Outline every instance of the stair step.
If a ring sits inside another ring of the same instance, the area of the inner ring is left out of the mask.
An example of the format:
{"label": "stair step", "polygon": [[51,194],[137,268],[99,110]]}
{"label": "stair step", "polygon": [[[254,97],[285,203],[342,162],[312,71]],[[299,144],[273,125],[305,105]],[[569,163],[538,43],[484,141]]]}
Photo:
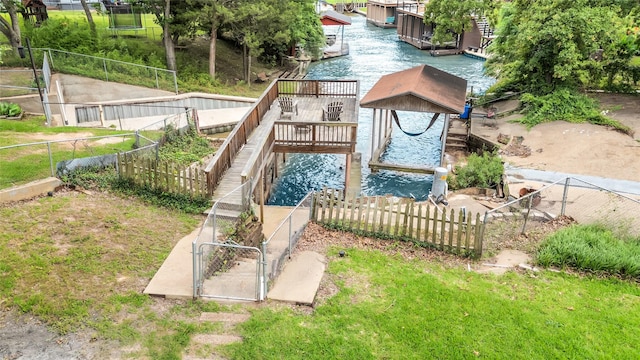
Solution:
{"label": "stair step", "polygon": [[222,312],[218,313],[208,312],[203,312],[200,317],[200,321],[219,322],[236,323],[240,323],[244,322],[250,318],[250,314],[228,313]]}
{"label": "stair step", "polygon": [[[240,217],[241,211],[237,210],[227,209],[223,209],[219,208],[217,209],[216,210],[216,218],[219,219],[233,221],[237,220]],[[206,215],[210,215],[210,209],[206,211],[203,213]]]}
{"label": "stair step", "polygon": [[445,146],[445,150],[448,149],[465,150],[467,149],[466,143],[465,145],[459,144],[448,144]]}

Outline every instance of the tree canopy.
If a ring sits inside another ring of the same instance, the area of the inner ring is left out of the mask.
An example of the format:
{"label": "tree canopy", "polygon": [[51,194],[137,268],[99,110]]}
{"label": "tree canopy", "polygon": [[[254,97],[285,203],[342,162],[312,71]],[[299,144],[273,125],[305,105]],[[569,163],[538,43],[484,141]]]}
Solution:
{"label": "tree canopy", "polygon": [[[435,43],[441,43],[452,40],[453,34],[461,34],[467,29],[471,28],[471,20],[476,16],[481,16],[487,13],[491,15],[492,11],[498,4],[495,0],[461,0],[457,1],[445,0],[430,0],[425,6],[424,17],[424,21],[426,25],[435,24],[432,39]],[[493,16],[488,17],[493,20]]]}
{"label": "tree canopy", "polygon": [[496,87],[501,90],[525,91],[535,94],[546,94],[558,88],[578,89],[585,86],[602,87],[601,80],[607,78],[610,87],[617,76],[622,83],[630,77],[627,72],[632,70],[628,65],[631,58],[638,50],[637,12],[640,8],[639,3],[625,0],[515,0],[503,5],[499,28],[497,30],[498,36],[490,50],[492,56],[487,63],[488,72],[499,80]]}

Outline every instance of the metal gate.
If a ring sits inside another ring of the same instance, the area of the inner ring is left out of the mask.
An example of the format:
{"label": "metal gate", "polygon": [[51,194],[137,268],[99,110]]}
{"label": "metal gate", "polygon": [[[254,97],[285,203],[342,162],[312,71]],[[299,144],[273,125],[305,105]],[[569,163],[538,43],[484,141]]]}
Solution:
{"label": "metal gate", "polygon": [[198,280],[196,284],[197,294],[201,297],[235,300],[260,301],[264,298],[262,267],[263,256],[259,248],[244,246],[230,241],[225,243],[199,243],[196,254],[197,260],[194,269],[197,273]]}

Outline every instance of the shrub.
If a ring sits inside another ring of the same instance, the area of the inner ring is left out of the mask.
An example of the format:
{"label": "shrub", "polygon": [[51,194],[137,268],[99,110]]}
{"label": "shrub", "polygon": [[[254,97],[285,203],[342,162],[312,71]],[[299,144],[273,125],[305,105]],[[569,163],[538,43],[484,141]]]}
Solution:
{"label": "shrub", "polygon": [[484,152],[481,156],[474,153],[469,156],[467,160],[467,164],[463,166],[456,165],[455,170],[455,175],[448,178],[449,188],[453,190],[462,188],[475,187],[487,188],[494,187],[500,183],[504,169],[501,159],[496,154],[488,152]]}
{"label": "shrub", "polygon": [[632,130],[628,127],[620,123],[601,114],[595,101],[585,95],[576,93],[566,89],[558,89],[551,93],[543,96],[538,96],[528,93],[522,94],[521,99],[524,107],[523,112],[525,116],[517,121],[523,124],[529,128],[542,123],[560,120],[576,123],[582,123],[587,122],[592,124],[609,126],[626,134],[632,134]]}
{"label": "shrub", "polygon": [[159,156],[161,160],[168,160],[177,162],[183,165],[189,165],[200,160],[210,154],[215,153],[215,149],[212,148],[207,138],[200,136],[192,126],[182,135],[169,126],[165,132],[166,142],[160,149]]}
{"label": "shrub", "polygon": [[573,225],[556,232],[544,240],[537,252],[537,263],[542,266],[549,266],[568,267],[599,274],[618,275],[624,277],[640,279],[640,238],[635,238],[627,234],[618,235],[608,227],[601,225]]}
{"label": "shrub", "polygon": [[13,117],[20,115],[22,113],[22,109],[18,104],[5,102],[0,102],[0,116],[4,116]]}

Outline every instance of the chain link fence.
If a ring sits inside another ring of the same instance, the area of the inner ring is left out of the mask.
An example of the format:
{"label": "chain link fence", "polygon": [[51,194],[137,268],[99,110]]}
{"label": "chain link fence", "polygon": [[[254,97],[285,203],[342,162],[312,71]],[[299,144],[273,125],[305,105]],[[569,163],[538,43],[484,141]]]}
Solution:
{"label": "chain link fence", "polygon": [[[221,295],[220,290],[215,283],[207,280],[215,279],[218,274],[225,273],[225,277],[219,277],[221,283],[225,282],[228,275],[237,272],[242,272],[246,271],[246,265],[235,267],[232,260],[236,255],[246,258],[245,251],[254,252],[258,249],[254,246],[247,246],[251,249],[241,249],[246,245],[235,243],[232,237],[237,228],[238,220],[250,216],[251,195],[251,181],[247,181],[216,201],[212,207],[198,235],[192,243],[193,269],[193,297],[215,297],[234,298],[233,292]],[[205,291],[205,280],[208,285]]]}
{"label": "chain link fence", "polygon": [[158,161],[158,151],[168,133],[172,132],[181,136],[193,126],[191,110],[167,117],[133,132],[112,135],[98,136],[88,136],[69,139],[60,139],[61,136],[71,136],[71,134],[42,134],[39,138],[52,138],[48,140],[4,146],[0,148],[0,188],[6,188],[42,179],[51,176],[62,176],[80,167],[104,167],[116,165],[116,153],[120,153],[127,158],[138,157]]}
{"label": "chain link fence", "polygon": [[0,69],[0,98],[24,95],[38,95],[38,90],[35,82],[33,70],[31,69]]}
{"label": "chain link fence", "polygon": [[[114,135],[82,137],[71,139],[59,139],[60,135],[52,134],[45,134],[40,137],[50,137],[51,140],[5,146],[0,148],[0,188],[6,188],[30,182],[59,174],[64,174],[77,167],[94,165],[99,166],[109,163],[109,156],[114,157],[110,163],[115,162],[115,153],[132,149],[135,143],[145,141],[140,139],[135,132]],[[59,134],[65,136],[69,134]]]}
{"label": "chain link fence", "polygon": [[640,236],[640,196],[635,197],[612,191],[576,178],[569,177],[541,187],[537,189],[527,186],[520,188],[518,193],[513,195],[513,199],[505,204],[486,212],[483,221],[483,237],[484,251],[491,253],[502,246],[511,247],[515,244],[503,243],[509,239],[526,238],[523,242],[518,245],[521,250],[534,251],[536,244],[526,242],[527,236],[537,231],[541,231],[540,226],[555,221],[565,222],[565,215],[581,224],[604,224],[608,227],[635,236]]}
{"label": "chain link fence", "polygon": [[301,236],[309,221],[311,214],[313,196],[314,192],[310,192],[293,208],[289,214],[278,226],[269,238],[262,243],[262,251],[265,257],[263,273],[266,274],[264,288],[268,292],[268,282],[274,280],[280,273],[284,265],[287,258],[290,258]]}
{"label": "chain link fence", "polygon": [[54,71],[83,76],[100,80],[108,81],[159,89],[178,93],[178,88],[176,72],[171,70],[130,63],[98,57],[52,49],[41,49],[46,51],[49,57],[51,67]]}

